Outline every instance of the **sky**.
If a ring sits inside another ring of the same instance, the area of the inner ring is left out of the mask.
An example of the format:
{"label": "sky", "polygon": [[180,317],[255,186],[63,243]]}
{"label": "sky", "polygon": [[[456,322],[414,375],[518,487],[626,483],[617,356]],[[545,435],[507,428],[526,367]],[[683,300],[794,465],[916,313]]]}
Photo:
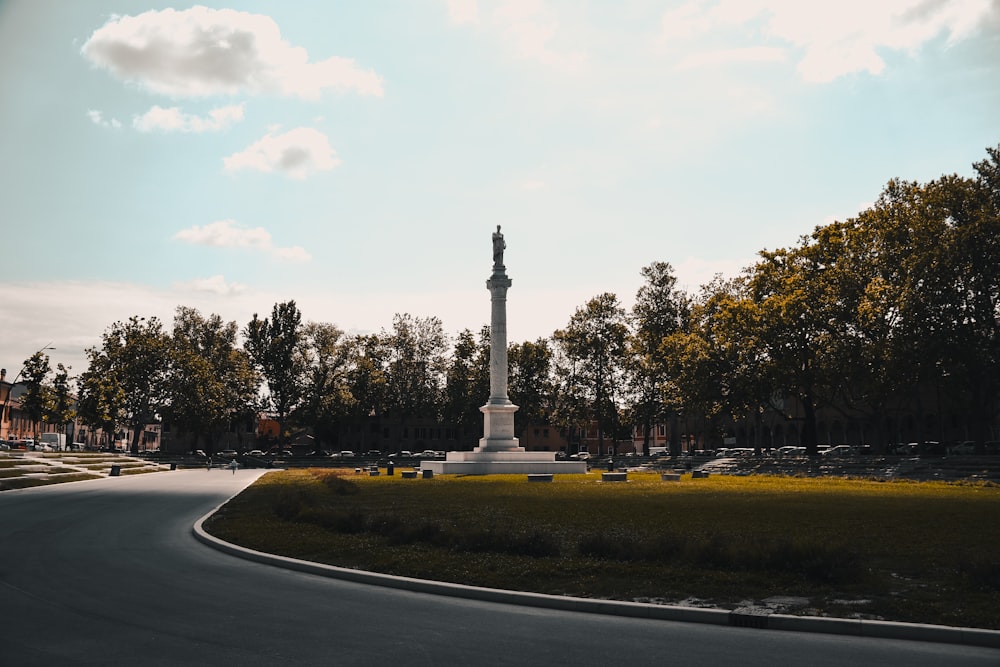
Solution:
{"label": "sky", "polygon": [[253,2],[182,4],[126,0],[0,0],[0,363],[12,378],[35,351],[48,346],[51,363],[86,370],[85,353],[115,321],[155,316],[169,329],[178,305],[245,325],[255,313],[268,317],[275,303],[295,299],[306,321],[329,322],[349,333],[390,331],[395,314],[440,318],[449,336],[490,323],[491,234],[501,224],[507,245],[509,343],[548,337],[592,297],[612,291],[627,309],[642,283],[641,268],[669,261],[682,288],[694,294],[716,274],[735,276],[763,250],[792,246],[819,225],[854,216],[873,202],[892,177],[925,182],[945,174],[973,175],[972,164],[1000,143],[1000,0],[693,0],[421,0]]}

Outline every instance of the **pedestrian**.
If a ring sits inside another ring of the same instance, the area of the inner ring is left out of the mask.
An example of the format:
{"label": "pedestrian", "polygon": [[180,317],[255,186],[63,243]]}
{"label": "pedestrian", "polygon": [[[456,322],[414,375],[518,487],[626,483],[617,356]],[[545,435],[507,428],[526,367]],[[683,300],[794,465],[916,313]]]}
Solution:
{"label": "pedestrian", "polygon": [[210,455],[207,459],[207,463],[206,470],[210,472],[212,465],[212,459]]}
{"label": "pedestrian", "polygon": [[232,471],[233,475],[235,475],[235,473],[239,466],[238,462],[234,459],[233,459],[230,464],[229,466]]}

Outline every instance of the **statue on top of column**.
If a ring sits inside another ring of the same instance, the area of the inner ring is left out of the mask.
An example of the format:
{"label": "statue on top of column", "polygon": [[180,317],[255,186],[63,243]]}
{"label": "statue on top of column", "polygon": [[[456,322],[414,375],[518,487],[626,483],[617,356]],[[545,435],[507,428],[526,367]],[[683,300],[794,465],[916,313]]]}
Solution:
{"label": "statue on top of column", "polygon": [[494,266],[503,266],[503,254],[506,247],[503,235],[500,231],[501,226],[497,224],[497,231],[492,236]]}

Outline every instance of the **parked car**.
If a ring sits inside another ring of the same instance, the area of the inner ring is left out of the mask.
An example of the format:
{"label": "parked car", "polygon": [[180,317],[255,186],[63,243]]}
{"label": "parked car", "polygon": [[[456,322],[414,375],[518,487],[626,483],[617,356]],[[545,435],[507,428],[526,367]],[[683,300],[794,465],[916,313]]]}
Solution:
{"label": "parked car", "polygon": [[397,453],[390,453],[388,458],[412,458],[413,454],[407,450],[403,450]]}
{"label": "parked car", "polygon": [[231,458],[235,458],[238,454],[236,450],[230,449],[226,449],[218,452],[218,456],[222,457]]}
{"label": "parked car", "polygon": [[378,458],[382,456],[381,452],[378,450],[368,450],[365,455],[366,457],[371,458]]}
{"label": "parked car", "polygon": [[849,445],[841,444],[829,448],[821,452],[821,456],[833,458],[850,456],[854,454],[853,448]]}
{"label": "parked car", "polygon": [[948,449],[948,453],[952,455],[969,455],[975,453],[975,441],[964,441],[953,446]]}
{"label": "parked car", "polygon": [[335,452],[329,456],[332,458],[339,460],[343,460],[350,459],[355,457],[355,453],[350,450],[341,450],[343,451]]}
{"label": "parked car", "polygon": [[592,457],[589,453],[584,451],[585,452],[579,452],[570,456],[571,459],[582,460],[588,460]]}

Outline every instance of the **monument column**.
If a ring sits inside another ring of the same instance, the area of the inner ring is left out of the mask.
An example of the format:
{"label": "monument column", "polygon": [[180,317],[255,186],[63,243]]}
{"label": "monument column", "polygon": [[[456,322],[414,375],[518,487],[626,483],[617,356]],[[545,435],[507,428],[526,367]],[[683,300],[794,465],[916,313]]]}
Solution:
{"label": "monument column", "polygon": [[514,414],[519,407],[511,403],[508,396],[508,377],[506,311],[506,294],[513,281],[507,276],[503,260],[503,253],[506,246],[499,224],[493,236],[493,272],[486,284],[491,294],[490,382],[490,396],[487,404],[480,408],[484,415],[484,435],[475,451],[523,451],[514,435]]}

